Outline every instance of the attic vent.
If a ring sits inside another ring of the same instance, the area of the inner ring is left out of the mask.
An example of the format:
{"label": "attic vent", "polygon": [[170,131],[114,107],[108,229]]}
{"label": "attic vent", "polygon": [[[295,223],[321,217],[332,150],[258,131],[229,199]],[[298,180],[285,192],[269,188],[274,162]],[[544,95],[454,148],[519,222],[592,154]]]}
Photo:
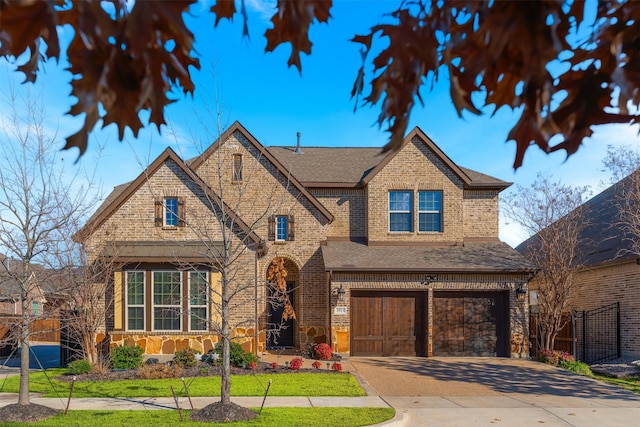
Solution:
{"label": "attic vent", "polygon": [[294,151],[295,154],[304,154],[304,153],[301,149],[300,142],[301,136],[301,132],[297,132],[297,145],[295,150]]}

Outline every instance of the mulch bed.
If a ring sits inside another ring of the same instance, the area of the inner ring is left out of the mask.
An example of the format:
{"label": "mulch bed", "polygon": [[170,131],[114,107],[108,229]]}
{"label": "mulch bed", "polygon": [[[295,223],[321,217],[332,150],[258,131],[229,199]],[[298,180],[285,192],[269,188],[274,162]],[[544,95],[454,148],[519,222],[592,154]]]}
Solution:
{"label": "mulch bed", "polygon": [[[142,367],[141,370],[131,370],[95,372],[79,375],[66,374],[55,378],[61,381],[70,382],[75,378],[76,381],[103,381],[124,380],[145,378],[142,373]],[[333,373],[337,372],[326,368],[326,362],[322,362],[322,369],[310,368],[301,368],[296,370],[288,369],[284,366],[280,366],[273,368],[271,364],[266,362],[258,362],[254,369],[231,367],[231,375],[238,375],[270,374],[275,373],[291,374],[302,373]],[[220,376],[222,367],[200,362],[196,366],[190,367],[178,368],[171,377],[197,377]],[[310,364],[309,360],[305,360],[305,364]]]}
{"label": "mulch bed", "polygon": [[57,414],[61,411],[41,405],[32,403],[28,405],[22,405],[15,403],[0,408],[0,421],[5,422],[35,422],[44,420]]}

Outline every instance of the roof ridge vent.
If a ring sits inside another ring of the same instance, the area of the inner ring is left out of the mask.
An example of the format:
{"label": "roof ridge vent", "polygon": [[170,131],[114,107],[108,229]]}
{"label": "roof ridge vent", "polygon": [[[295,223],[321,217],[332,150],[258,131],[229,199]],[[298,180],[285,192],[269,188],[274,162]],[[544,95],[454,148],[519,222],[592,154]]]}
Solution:
{"label": "roof ridge vent", "polygon": [[297,132],[297,143],[295,151],[294,149],[294,154],[304,154],[303,150],[302,152],[300,141],[301,141],[301,132]]}

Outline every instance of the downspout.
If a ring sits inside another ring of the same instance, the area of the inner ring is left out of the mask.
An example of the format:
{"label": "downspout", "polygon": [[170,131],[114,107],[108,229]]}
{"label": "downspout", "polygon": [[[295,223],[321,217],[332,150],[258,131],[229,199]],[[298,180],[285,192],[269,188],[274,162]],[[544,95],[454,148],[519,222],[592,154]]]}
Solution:
{"label": "downspout", "polygon": [[332,312],[332,297],[331,282],[332,272],[331,270],[327,273],[327,277],[329,296],[328,294],[329,306],[329,345],[333,350],[333,335]]}
{"label": "downspout", "polygon": [[259,338],[259,334],[258,330],[259,326],[258,321],[259,321],[258,314],[258,252],[257,249],[254,253],[254,326],[255,353],[259,358],[259,344],[258,340]]}

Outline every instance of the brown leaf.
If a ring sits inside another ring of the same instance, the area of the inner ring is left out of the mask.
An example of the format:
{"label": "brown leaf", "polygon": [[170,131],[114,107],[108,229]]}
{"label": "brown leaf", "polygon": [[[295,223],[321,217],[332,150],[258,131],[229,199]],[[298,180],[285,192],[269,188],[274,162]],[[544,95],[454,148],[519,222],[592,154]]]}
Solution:
{"label": "brown leaf", "polygon": [[267,41],[265,52],[271,52],[281,44],[286,43],[291,43],[291,52],[288,63],[289,66],[295,66],[301,74],[300,52],[310,54],[312,45],[308,34],[310,26],[316,19],[319,23],[327,22],[331,16],[330,11],[332,4],[332,0],[317,0],[291,1],[279,0],[276,11],[271,20],[273,28],[267,30],[265,34]]}
{"label": "brown leaf", "polygon": [[211,6],[210,11],[216,15],[214,26],[218,25],[221,19],[227,19],[232,20],[235,13],[236,13],[235,2],[234,0],[216,0],[215,5]]}

